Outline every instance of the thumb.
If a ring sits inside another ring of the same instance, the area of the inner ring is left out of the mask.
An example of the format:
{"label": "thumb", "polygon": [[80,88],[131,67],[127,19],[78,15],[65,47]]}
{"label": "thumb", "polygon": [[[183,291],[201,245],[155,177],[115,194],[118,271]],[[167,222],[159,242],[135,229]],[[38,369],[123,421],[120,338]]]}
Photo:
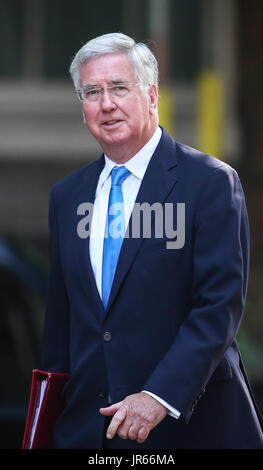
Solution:
{"label": "thumb", "polygon": [[102,415],[108,416],[112,416],[113,415],[117,412],[120,407],[122,403],[122,401],[117,403],[116,403],[104,408],[100,408],[99,411]]}

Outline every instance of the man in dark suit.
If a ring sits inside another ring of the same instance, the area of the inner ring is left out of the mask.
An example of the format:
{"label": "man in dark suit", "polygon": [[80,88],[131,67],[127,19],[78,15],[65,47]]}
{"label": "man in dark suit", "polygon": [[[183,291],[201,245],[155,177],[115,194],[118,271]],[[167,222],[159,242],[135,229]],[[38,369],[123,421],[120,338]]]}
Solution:
{"label": "man in dark suit", "polygon": [[84,120],[103,150],[101,158],[59,181],[52,189],[50,195],[51,270],[46,317],[42,368],[71,373],[71,377],[64,390],[65,409],[57,421],[54,436],[54,447],[63,448],[263,448],[263,441],[260,420],[243,368],[236,339],[246,299],[249,253],[249,227],[243,191],[237,173],[223,162],[176,142],[158,124],[158,70],[156,60],[147,47],[120,33],[104,35],[89,42],[76,54],[71,66],[71,74],[81,101]]}

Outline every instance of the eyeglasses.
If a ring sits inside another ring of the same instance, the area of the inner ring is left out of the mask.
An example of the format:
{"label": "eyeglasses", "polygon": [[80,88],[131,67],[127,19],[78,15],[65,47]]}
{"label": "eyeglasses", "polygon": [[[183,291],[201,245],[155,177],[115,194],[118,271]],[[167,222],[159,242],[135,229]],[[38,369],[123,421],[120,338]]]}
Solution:
{"label": "eyeglasses", "polygon": [[97,102],[104,92],[106,87],[108,93],[110,93],[112,97],[124,98],[131,90],[135,86],[141,85],[140,83],[125,83],[121,84],[117,84],[112,86],[102,87],[95,87],[87,86],[82,89],[76,90],[80,101]]}

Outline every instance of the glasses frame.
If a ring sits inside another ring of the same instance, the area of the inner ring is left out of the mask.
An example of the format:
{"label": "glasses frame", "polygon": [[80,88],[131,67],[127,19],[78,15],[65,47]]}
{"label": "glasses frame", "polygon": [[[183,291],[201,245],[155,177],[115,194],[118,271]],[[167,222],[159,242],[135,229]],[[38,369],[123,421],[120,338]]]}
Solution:
{"label": "glasses frame", "polygon": [[[116,83],[115,85],[105,86],[107,87],[97,86],[92,87],[88,86],[80,89],[76,89],[76,92],[80,102],[87,102],[91,103],[93,102],[97,102],[105,92],[105,88],[112,95],[111,90],[115,89],[115,88],[123,86],[123,87],[127,87],[127,92],[123,97],[124,98],[131,91],[130,88],[132,88],[136,86],[143,86],[143,84],[139,82],[135,83],[123,82],[119,82],[121,83]],[[93,101],[86,98],[83,98],[84,92],[88,90],[98,90],[99,92],[98,98],[97,98]],[[116,97],[118,98],[122,98],[122,97],[118,96]]]}

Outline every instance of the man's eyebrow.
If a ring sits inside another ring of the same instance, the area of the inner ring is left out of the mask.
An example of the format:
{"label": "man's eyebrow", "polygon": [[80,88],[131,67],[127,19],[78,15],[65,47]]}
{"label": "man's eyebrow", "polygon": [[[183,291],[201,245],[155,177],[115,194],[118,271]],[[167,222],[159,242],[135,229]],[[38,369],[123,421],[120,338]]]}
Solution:
{"label": "man's eyebrow", "polygon": [[83,89],[87,90],[88,89],[98,88],[102,86],[98,84],[87,84],[83,86]]}
{"label": "man's eyebrow", "polygon": [[115,85],[128,83],[127,80],[121,79],[114,79],[116,80],[112,80],[108,83],[112,83],[115,84]]}
{"label": "man's eyebrow", "polygon": [[[128,83],[127,80],[121,79],[122,78],[118,79],[111,80],[107,83],[110,84],[115,85],[126,84]],[[87,84],[83,87],[85,90],[97,88],[101,88],[103,86],[100,84]]]}

